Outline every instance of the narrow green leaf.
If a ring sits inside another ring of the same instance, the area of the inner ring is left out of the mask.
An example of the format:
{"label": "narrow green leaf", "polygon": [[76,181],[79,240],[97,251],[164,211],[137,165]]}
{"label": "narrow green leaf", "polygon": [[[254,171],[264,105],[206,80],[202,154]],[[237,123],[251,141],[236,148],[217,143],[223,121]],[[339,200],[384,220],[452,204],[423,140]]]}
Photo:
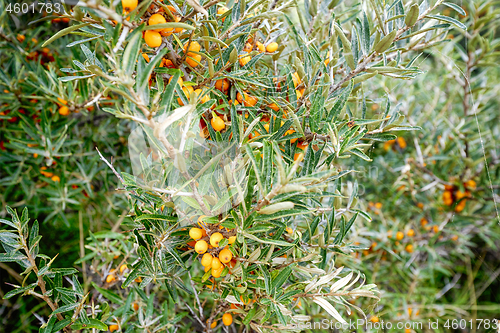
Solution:
{"label": "narrow green leaf", "polygon": [[142,41],[142,32],[140,29],[136,29],[132,34],[132,36],[129,41],[127,46],[124,51],[122,59],[122,67],[124,70],[125,74],[130,75],[133,73],[139,53]]}
{"label": "narrow green leaf", "polygon": [[378,53],[383,53],[390,48],[396,36],[397,32],[397,30],[393,30],[378,42],[375,46],[375,51]]}
{"label": "narrow green leaf", "polygon": [[413,4],[406,15],[405,19],[405,23],[408,27],[412,27],[417,21],[419,14],[419,8],[417,4]]}
{"label": "narrow green leaf", "polygon": [[119,296],[115,293],[109,290],[102,288],[98,287],[96,283],[92,282],[92,286],[100,293],[106,298],[112,302],[116,304],[121,304],[123,301],[120,296]]}
{"label": "narrow green leaf", "polygon": [[33,289],[37,286],[37,283],[34,283],[27,286],[17,288],[8,292],[4,295],[3,299],[8,299],[18,294],[23,293],[28,290]]}
{"label": "narrow green leaf", "polygon": [[92,23],[81,23],[83,24],[73,25],[75,26],[70,26],[58,32],[42,44],[42,47],[45,47],[57,39],[74,31],[86,26],[90,25]]}
{"label": "narrow green leaf", "polygon": [[438,20],[447,22],[452,24],[463,30],[467,30],[467,26],[464,25],[464,24],[457,20],[453,18],[441,15],[427,15],[426,17],[432,18]]}

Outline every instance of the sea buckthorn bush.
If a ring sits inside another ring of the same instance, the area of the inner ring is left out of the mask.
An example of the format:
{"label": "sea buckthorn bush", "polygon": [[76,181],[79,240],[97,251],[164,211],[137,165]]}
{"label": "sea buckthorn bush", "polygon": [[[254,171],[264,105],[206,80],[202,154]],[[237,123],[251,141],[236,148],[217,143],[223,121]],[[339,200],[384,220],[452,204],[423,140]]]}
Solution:
{"label": "sea buckthorn bush", "polygon": [[[20,27],[18,17],[11,14],[1,32],[1,98],[2,200],[6,207],[2,217],[0,267],[9,275],[6,293],[0,286],[5,306],[23,318],[20,322],[11,314],[4,325],[13,331],[209,332],[229,330],[247,331],[304,330],[325,318],[341,324],[364,319],[365,323],[491,318],[499,311],[492,288],[498,272],[498,187],[493,183],[499,169],[495,141],[499,130],[497,109],[498,9],[492,1],[484,0],[464,5],[445,1],[212,1],[124,0],[120,1],[79,1],[78,6],[63,5],[64,13],[26,14],[33,23]],[[43,232],[46,227],[74,231],[68,251],[54,248],[60,233]],[[24,302],[38,305],[31,312]],[[28,211],[43,223],[30,220]],[[56,256],[68,252],[75,257]]]}

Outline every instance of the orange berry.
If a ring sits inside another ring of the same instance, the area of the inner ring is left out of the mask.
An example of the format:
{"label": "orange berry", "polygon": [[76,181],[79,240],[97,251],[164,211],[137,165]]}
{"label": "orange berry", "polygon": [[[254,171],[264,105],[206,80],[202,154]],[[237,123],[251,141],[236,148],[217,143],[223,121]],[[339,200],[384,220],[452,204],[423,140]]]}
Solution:
{"label": "orange berry", "polygon": [[408,253],[412,253],[413,251],[413,246],[412,244],[408,244],[405,248],[405,249]]}
{"label": "orange berry", "polygon": [[256,42],[256,45],[259,51],[259,52],[264,53],[266,51],[266,47],[260,42]]}
{"label": "orange berry", "polygon": [[202,238],[202,229],[198,228],[191,228],[189,232],[189,236],[193,239],[196,240],[200,240],[198,239]]}
{"label": "orange berry", "polygon": [[[217,321],[214,320],[211,324],[210,326],[212,329],[216,327],[217,325]],[[207,320],[207,325],[209,321],[210,320]]]}
{"label": "orange berry", "polygon": [[211,124],[214,130],[218,132],[219,132],[225,128],[225,124],[222,118],[221,118],[217,116],[213,116],[211,120]]}
{"label": "orange berry", "polygon": [[328,51],[326,58],[324,61],[324,64],[327,65],[330,63],[330,51]]}
{"label": "orange berry", "polygon": [[[183,48],[185,53],[187,53],[188,55],[192,55],[188,52],[199,52],[201,49],[201,47],[199,43],[195,41],[191,41],[191,43],[187,42],[185,43]],[[189,49],[187,49],[188,45],[189,43]],[[197,53],[191,53],[194,55]]]}
{"label": "orange berry", "polygon": [[175,66],[171,60],[169,59],[164,58],[161,62],[160,67],[175,68]]}
{"label": "orange berry", "polygon": [[128,269],[128,266],[125,264],[124,264],[120,266],[119,270],[122,275],[124,271]]}
{"label": "orange berry", "polygon": [[216,270],[212,269],[212,276],[216,278],[219,278],[221,275],[224,269],[223,265],[220,269]]}
{"label": "orange berry", "polygon": [[150,60],[148,55],[146,53],[142,53],[143,58],[149,63]]}
{"label": "orange berry", "polygon": [[67,105],[68,102],[65,100],[59,97],[57,99],[61,104],[66,105]]}
{"label": "orange berry", "polygon": [[230,236],[228,239],[228,244],[233,244],[236,240],[236,236]]}
{"label": "orange berry", "polygon": [[194,67],[198,66],[198,65],[201,61],[202,60],[202,56],[197,54],[189,54],[189,55],[186,59],[186,61],[190,66],[194,68]]}
{"label": "orange berry", "polygon": [[218,247],[219,245],[220,240],[222,240],[224,238],[222,234],[218,232],[214,233],[210,236],[210,244],[214,247]]}
{"label": "orange berry", "polygon": [[200,240],[196,242],[195,247],[195,251],[199,254],[203,254],[207,251],[208,247],[208,246],[207,242],[203,240]]}
{"label": "orange berry", "polygon": [[439,227],[436,225],[435,224],[432,228],[432,229],[434,233],[438,233],[439,231]]}
{"label": "orange berry", "polygon": [[131,11],[135,9],[138,5],[138,0],[122,0],[122,5],[123,9],[127,11]]}
{"label": "orange berry", "polygon": [[106,278],[106,282],[109,283],[110,283],[116,280],[113,274],[109,274]]}
{"label": "orange berry", "polygon": [[274,42],[271,43],[266,46],[266,48],[267,52],[271,53],[275,52],[278,48],[279,47],[278,43]]}
{"label": "orange berry", "polygon": [[458,212],[462,212],[466,205],[466,200],[464,199],[458,203],[455,207],[455,211]]}
{"label": "orange berry", "polygon": [[222,316],[222,320],[225,326],[230,326],[232,324],[233,320],[232,315],[230,313],[226,313]]}
{"label": "orange berry", "polygon": [[428,223],[428,221],[424,218],[423,217],[420,221],[421,226],[426,226]]}
{"label": "orange berry", "polygon": [[413,229],[409,229],[407,232],[407,234],[409,237],[413,237],[415,235],[415,231]]}
{"label": "orange berry", "polygon": [[246,92],[243,92],[243,96],[239,91],[237,94],[237,100],[245,106],[249,107],[253,106],[257,104],[258,100],[257,98],[253,96],[249,96]]}
{"label": "orange berry", "polygon": [[306,150],[308,146],[308,142],[300,142],[297,144],[297,148],[304,150]]}
{"label": "orange berry", "polygon": [[404,237],[404,233],[400,231],[399,230],[396,234],[396,239],[398,240],[402,240]]}
{"label": "orange berry", "polygon": [[376,316],[372,316],[370,319],[370,321],[374,323],[379,322],[379,318]]}
{"label": "orange berry", "polygon": [[231,261],[232,257],[232,252],[228,249],[223,249],[219,254],[219,258],[221,262],[225,264]]}
{"label": "orange berry", "polygon": [[[166,23],[166,20],[164,16],[160,14],[156,13],[158,14],[154,14],[149,18],[148,22],[148,25],[153,25],[162,24]],[[158,31],[163,29],[159,29],[155,31]]]}
{"label": "orange berry", "polygon": [[116,324],[113,324],[108,327],[108,328],[110,332],[113,332],[118,330],[119,328],[120,327]]}
{"label": "orange berry", "polygon": [[277,112],[278,112],[280,108],[279,107],[277,104],[273,103],[272,103],[268,105],[268,107]]}
{"label": "orange berry", "polygon": [[51,180],[55,182],[60,182],[60,177],[56,175],[55,175],[51,177]]}
{"label": "orange berry", "polygon": [[465,197],[467,197],[467,193],[465,192],[463,192],[459,190],[456,193],[456,199],[457,201]]}
{"label": "orange berry", "polygon": [[474,180],[470,180],[466,182],[466,187],[471,188],[469,189],[474,190],[476,187],[476,182]]}
{"label": "orange berry", "polygon": [[65,116],[69,115],[70,112],[68,107],[66,106],[61,106],[59,109],[59,114],[63,116]]}
{"label": "orange berry", "polygon": [[398,137],[397,140],[397,142],[400,148],[405,149],[407,146],[405,139],[402,137]]}
{"label": "orange berry", "polygon": [[[207,94],[206,94],[201,98],[200,103],[205,103],[209,101],[210,100],[210,96]],[[197,89],[194,91],[198,97],[201,95],[202,95],[203,91],[202,89]]]}
{"label": "orange berry", "polygon": [[245,66],[251,59],[251,56],[244,56],[239,59],[239,63],[241,67]]}
{"label": "orange berry", "polygon": [[138,311],[139,307],[139,304],[136,302],[134,302],[133,305],[134,310],[137,311]]}
{"label": "orange berry", "polygon": [[[183,85],[183,80],[180,76],[177,82],[179,85],[180,86],[182,87]],[[173,78],[173,76],[171,76],[168,81],[169,85],[170,84]]]}
{"label": "orange berry", "polygon": [[222,92],[224,92],[228,90],[229,88],[229,81],[226,79],[220,79],[215,82],[215,88]]}
{"label": "orange berry", "polygon": [[149,30],[144,33],[144,37],[146,44],[150,47],[154,48],[159,47],[162,43],[162,38],[159,32],[153,30]]}

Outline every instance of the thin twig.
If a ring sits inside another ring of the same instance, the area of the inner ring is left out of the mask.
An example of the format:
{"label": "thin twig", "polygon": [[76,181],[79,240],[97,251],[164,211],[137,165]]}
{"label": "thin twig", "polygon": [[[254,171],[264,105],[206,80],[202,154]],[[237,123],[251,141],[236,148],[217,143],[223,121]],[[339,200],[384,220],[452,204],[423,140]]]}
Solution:
{"label": "thin twig", "polygon": [[125,184],[124,180],[121,176],[115,169],[112,165],[112,164],[107,161],[102,155],[97,147],[96,148],[96,149],[100,157],[100,159],[104,161],[113,172],[118,178],[121,182],[121,183]]}

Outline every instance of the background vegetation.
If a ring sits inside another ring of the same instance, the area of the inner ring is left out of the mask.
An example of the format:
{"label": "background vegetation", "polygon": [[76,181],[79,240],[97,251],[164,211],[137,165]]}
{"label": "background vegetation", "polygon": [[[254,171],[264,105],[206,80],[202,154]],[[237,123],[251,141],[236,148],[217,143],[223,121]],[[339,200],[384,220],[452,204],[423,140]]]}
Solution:
{"label": "background vegetation", "polygon": [[[440,4],[433,13],[448,19],[418,23],[412,32],[432,27],[428,32],[392,45],[381,53],[379,74],[341,87],[351,68],[345,41],[338,34],[330,40],[329,23],[335,20],[350,41],[365,23],[354,21],[365,13],[373,34],[367,53],[376,46],[374,32],[382,26],[389,29],[405,26],[404,16],[397,17],[400,4],[407,16],[415,1],[336,1],[274,2],[277,9],[288,15],[272,19],[263,7],[251,14],[265,21],[253,38],[280,44],[275,59],[268,55],[246,67],[235,61],[231,92],[226,96],[214,89],[209,91],[221,117],[234,115],[228,101],[256,82],[272,81],[272,77],[285,77],[284,90],[294,93],[291,73],[298,72],[303,81],[312,80],[315,68],[302,57],[319,55],[330,60],[320,71],[326,77],[334,72],[339,91],[325,99],[336,102],[348,91],[345,104],[334,121],[339,129],[361,125],[363,120],[391,118],[382,128],[401,126],[394,137],[373,135],[362,142],[371,144],[346,159],[330,161],[339,170],[354,170],[333,185],[344,198],[331,199],[345,218],[342,225],[339,214],[330,242],[337,242],[337,236],[355,213],[371,218],[357,218],[328,260],[335,259],[335,268],[346,266],[346,272],[362,273],[367,285],[377,284],[379,301],[346,295],[345,302],[361,308],[371,322],[424,322],[440,318],[442,325],[436,331],[454,331],[443,325],[447,319],[498,319],[500,304],[498,293],[500,275],[498,197],[500,119],[498,93],[500,85],[498,25],[500,10],[496,1],[480,0]],[[113,54],[122,30],[106,21],[105,30],[81,29],[41,46],[56,33],[83,20],[76,11],[62,17],[47,18],[35,24],[26,25],[38,15],[12,15],[5,10],[10,3],[2,0],[0,19],[0,89],[0,192],[2,221],[0,239],[5,253],[13,243],[7,228],[30,234],[28,247],[39,246],[47,261],[55,257],[50,276],[59,305],[85,304],[68,310],[74,329],[89,327],[105,330],[116,324],[123,331],[203,331],[206,320],[217,320],[230,307],[218,298],[224,291],[210,291],[211,280],[202,282],[203,268],[189,252],[187,231],[178,226],[173,236],[180,240],[170,246],[190,267],[176,276],[176,254],[163,258],[167,264],[164,284],[155,282],[140,264],[146,257],[137,246],[159,236],[140,214],[163,214],[165,219],[176,214],[159,204],[159,195],[129,181],[123,185],[95,148],[120,172],[133,174],[129,152],[129,134],[140,126],[130,119],[138,105],[121,95],[128,85],[120,81],[112,93],[106,77],[69,81],[60,77],[93,74],[92,56],[111,70],[123,53]],[[21,273],[27,268],[2,255],[0,265],[0,330],[7,332],[27,332],[64,322],[63,316],[52,311],[43,295],[28,295],[37,277]],[[268,239],[289,241],[318,239],[325,228],[311,228],[315,221],[301,216],[283,218],[283,223],[265,232]],[[288,305],[295,316],[306,315],[317,321],[330,317],[323,307],[305,297],[298,300],[290,293]],[[230,330],[241,332],[256,314],[249,304],[235,310],[235,321]],[[317,100],[330,84],[325,77],[321,84],[306,86],[304,102]],[[192,83],[209,74],[212,88],[216,82],[205,57]],[[294,103],[276,93],[270,97],[283,109],[272,115],[287,119],[282,110]],[[155,71],[150,91],[160,90],[159,75],[176,75],[166,68]],[[364,315],[334,303],[343,318],[356,320]],[[262,309],[269,305],[235,283],[231,290],[256,300]],[[219,14],[217,30],[221,40],[233,17],[227,15],[224,23]],[[263,135],[277,133],[283,124],[264,128],[264,122],[255,128]],[[177,1],[179,12],[187,16],[194,5]],[[295,150],[286,149],[284,162],[292,167]],[[272,330],[264,323],[256,321],[249,329]],[[368,55],[357,46],[356,66]],[[252,121],[261,111],[237,107],[249,114]],[[7,205],[18,211],[19,222],[8,213]],[[181,86],[176,89],[172,110],[180,106],[177,100]],[[232,251],[243,251],[244,242],[239,239]],[[284,287],[298,283],[299,277],[290,277]],[[141,40],[141,52],[155,54]],[[282,227],[283,238],[268,235]],[[258,245],[249,241],[247,258]],[[240,53],[249,35],[247,31],[238,47]],[[260,154],[269,154],[267,148],[252,146]],[[23,208],[30,212],[28,233]],[[137,76],[146,62],[139,56]],[[278,254],[301,258],[293,250]],[[292,132],[285,144],[294,149]],[[199,292],[193,294],[190,280],[195,282]],[[192,38],[187,34],[178,34],[183,42]],[[278,70],[269,65],[281,58]],[[229,52],[219,59],[231,61]],[[474,325],[470,331],[487,331]],[[216,330],[225,330],[219,319]],[[282,320],[273,316],[270,325]],[[435,1],[416,4],[433,6]],[[302,123],[304,130],[315,126]],[[206,45],[217,44],[209,38]]]}

